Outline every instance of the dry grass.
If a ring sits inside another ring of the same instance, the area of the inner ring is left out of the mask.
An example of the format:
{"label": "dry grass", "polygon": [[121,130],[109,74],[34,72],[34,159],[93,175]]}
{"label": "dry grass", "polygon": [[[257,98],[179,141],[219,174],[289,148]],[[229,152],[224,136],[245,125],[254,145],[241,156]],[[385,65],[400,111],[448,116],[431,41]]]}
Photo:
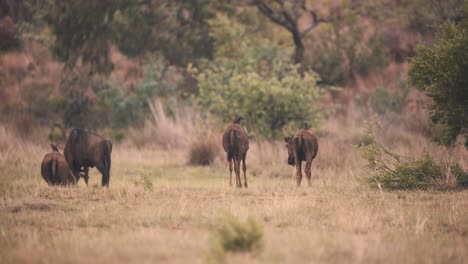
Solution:
{"label": "dry grass", "polygon": [[[49,150],[47,145],[27,143],[15,138],[5,127],[0,127],[0,241],[0,263],[7,263],[88,263],[121,263],[136,262],[205,263],[211,259],[212,250],[216,243],[214,230],[223,214],[227,212],[243,221],[249,217],[261,224],[264,235],[264,248],[258,254],[240,253],[228,253],[225,259],[228,263],[248,262],[253,263],[355,263],[370,262],[403,263],[466,263],[468,257],[468,191],[438,192],[406,191],[384,192],[364,186],[359,179],[363,175],[362,162],[351,145],[360,128],[360,123],[337,121],[325,122],[320,140],[320,152],[313,165],[313,188],[295,188],[292,167],[287,166],[285,149],[281,142],[253,142],[247,160],[250,188],[243,191],[228,187],[228,171],[224,159],[220,159],[210,167],[187,167],[187,148],[168,149],[156,146],[136,148],[128,143],[114,147],[110,189],[98,187],[101,178],[96,170],[91,171],[90,187],[85,187],[83,181],[76,187],[50,187],[40,178],[39,165],[44,154]],[[411,145],[396,143],[399,151],[410,153],[423,153],[425,148],[429,148],[437,158],[448,158],[450,154],[418,136],[413,136]],[[451,154],[459,160],[468,160],[466,150],[456,149]]]}

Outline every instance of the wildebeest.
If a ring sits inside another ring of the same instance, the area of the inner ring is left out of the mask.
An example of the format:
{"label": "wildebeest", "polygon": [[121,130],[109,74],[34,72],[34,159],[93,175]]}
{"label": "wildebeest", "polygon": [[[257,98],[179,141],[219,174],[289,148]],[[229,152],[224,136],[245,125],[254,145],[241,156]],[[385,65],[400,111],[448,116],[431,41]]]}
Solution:
{"label": "wildebeest", "polygon": [[86,184],[88,184],[89,174],[89,167],[96,167],[102,175],[102,180],[101,182],[102,186],[109,186],[112,145],[111,141],[95,134],[87,132],[83,130],[74,128],[70,133],[64,151],[65,156],[71,170],[78,182],[82,166],[84,173],[84,177]]}
{"label": "wildebeest", "polygon": [[240,123],[244,118],[240,116],[234,119],[227,127],[224,132],[222,141],[223,147],[227,155],[227,159],[229,163],[230,179],[230,186],[232,186],[232,161],[234,161],[234,168],[236,176],[236,187],[242,187],[242,182],[240,176],[240,162],[242,161],[243,165],[244,183],[244,187],[247,188],[248,187],[246,175],[246,158],[247,152],[249,148],[249,142],[248,137],[246,133]]}
{"label": "wildebeest", "polygon": [[75,184],[76,182],[75,176],[73,174],[70,170],[66,160],[63,154],[59,153],[58,149],[55,145],[51,145],[53,152],[47,153],[44,157],[41,166],[41,174],[45,181],[50,185],[64,185]]}
{"label": "wildebeest", "polygon": [[318,152],[318,141],[312,130],[308,126],[307,122],[304,122],[304,128],[300,131],[289,137],[285,137],[286,147],[288,150],[288,164],[296,167],[297,186],[301,186],[302,174],[302,161],[306,161],[305,173],[308,179],[308,186],[311,187],[311,169],[312,161],[316,156]]}

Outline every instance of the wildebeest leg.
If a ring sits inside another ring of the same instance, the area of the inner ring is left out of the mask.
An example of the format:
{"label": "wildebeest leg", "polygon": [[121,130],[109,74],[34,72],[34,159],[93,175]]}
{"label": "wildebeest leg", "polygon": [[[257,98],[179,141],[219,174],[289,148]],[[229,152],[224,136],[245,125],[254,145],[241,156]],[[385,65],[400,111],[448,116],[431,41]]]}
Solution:
{"label": "wildebeest leg", "polygon": [[81,170],[79,168],[78,170],[74,169],[72,171],[73,175],[75,178],[76,183],[77,185],[80,178],[80,174]]}
{"label": "wildebeest leg", "polygon": [[311,171],[312,159],[311,157],[307,157],[305,171],[306,177],[307,175],[308,182],[308,186],[311,187]]}
{"label": "wildebeest leg", "polygon": [[297,183],[297,187],[300,187],[301,186],[302,174],[302,161],[297,159],[296,160],[296,175]]}
{"label": "wildebeest leg", "polygon": [[88,186],[89,174],[89,167],[84,167],[84,179],[87,186]]}
{"label": "wildebeest leg", "polygon": [[236,156],[235,154],[234,159],[234,168],[236,176],[236,187],[240,188],[241,186],[242,188],[242,184],[240,176],[240,160],[237,154]]}
{"label": "wildebeest leg", "polygon": [[244,187],[246,188],[248,187],[246,175],[246,170],[247,170],[245,161],[246,159],[246,152],[243,156],[242,160],[243,166],[242,170],[243,168],[244,179]]}
{"label": "wildebeest leg", "polygon": [[107,178],[106,173],[107,173],[105,164],[102,162],[100,162],[96,167],[98,170],[102,175],[101,185],[104,186],[102,187],[106,186],[107,182]]}
{"label": "wildebeest leg", "polygon": [[229,177],[230,177],[229,179],[229,183],[231,187],[232,185],[232,169],[233,171],[232,164],[232,159],[228,161],[229,163],[229,170],[230,174]]}

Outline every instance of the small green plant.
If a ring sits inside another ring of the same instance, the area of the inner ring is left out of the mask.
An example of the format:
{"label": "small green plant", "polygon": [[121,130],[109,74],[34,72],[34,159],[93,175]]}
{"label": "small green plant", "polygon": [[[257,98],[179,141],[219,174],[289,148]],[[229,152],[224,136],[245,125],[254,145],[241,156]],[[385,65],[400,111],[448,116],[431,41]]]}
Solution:
{"label": "small green plant", "polygon": [[155,189],[151,180],[147,174],[141,174],[139,177],[132,180],[133,184],[137,187],[141,187],[142,188],[146,191],[151,192]]}
{"label": "small green plant", "polygon": [[229,252],[234,253],[255,253],[259,251],[263,248],[263,232],[262,228],[253,218],[248,218],[244,223],[231,214],[226,214],[220,218],[220,222],[216,227],[214,231],[215,245],[213,254],[217,257],[222,257],[224,254]]}
{"label": "small green plant", "polygon": [[362,156],[367,162],[367,167],[371,172],[370,176],[365,179],[368,184],[372,186],[388,190],[415,189],[427,190],[428,189],[444,189],[456,187],[468,187],[468,173],[464,171],[458,163],[447,163],[440,166],[428,152],[422,157],[413,159],[409,158],[404,158],[384,146],[374,132],[375,127],[380,130],[381,126],[375,115],[368,121],[366,121],[365,132],[369,141],[367,144],[362,144],[356,147],[360,150]]}

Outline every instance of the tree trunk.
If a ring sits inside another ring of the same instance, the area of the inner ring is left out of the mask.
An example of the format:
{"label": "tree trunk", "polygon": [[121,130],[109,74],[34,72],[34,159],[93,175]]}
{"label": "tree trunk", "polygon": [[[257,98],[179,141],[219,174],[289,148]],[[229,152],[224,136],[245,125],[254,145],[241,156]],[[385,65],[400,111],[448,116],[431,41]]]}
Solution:
{"label": "tree trunk", "polygon": [[290,33],[292,33],[292,34],[295,46],[294,63],[299,64],[301,64],[303,60],[304,52],[304,47],[301,34],[296,30]]}

